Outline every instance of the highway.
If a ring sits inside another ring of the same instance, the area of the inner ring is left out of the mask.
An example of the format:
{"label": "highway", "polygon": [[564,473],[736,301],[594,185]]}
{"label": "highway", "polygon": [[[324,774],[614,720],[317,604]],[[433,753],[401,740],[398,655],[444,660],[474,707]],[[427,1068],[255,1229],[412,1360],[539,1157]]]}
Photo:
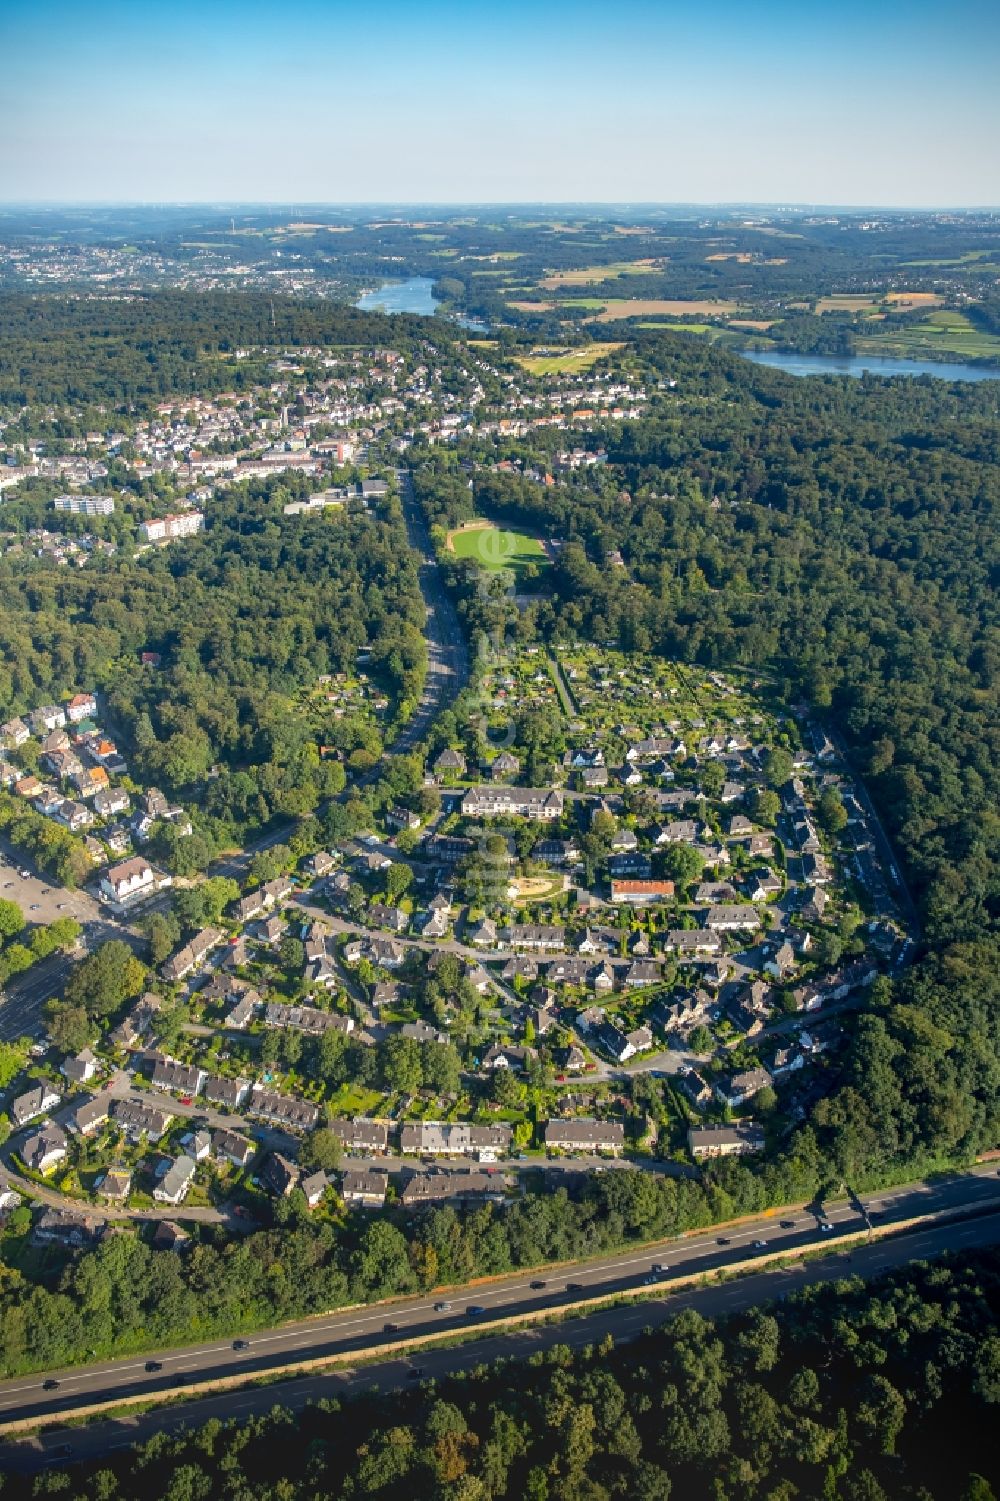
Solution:
{"label": "highway", "polygon": [[[404,1338],[469,1332],[485,1320],[571,1308],[574,1302],[628,1290],[660,1276],[698,1275],[719,1270],[756,1254],[767,1255],[777,1250],[814,1251],[826,1241],[817,1209],[800,1209],[783,1214],[772,1213],[639,1248],[634,1245],[604,1256],[559,1267],[522,1272],[450,1291],[441,1291],[297,1321],[251,1335],[243,1351],[229,1338],[210,1339],[197,1346],[138,1353],[116,1360],[20,1377],[0,1384],[0,1422],[28,1418],[50,1419],[84,1402],[99,1402],[161,1391],[186,1383],[244,1375],[250,1380],[302,1360],[337,1356]],[[994,1164],[868,1196],[863,1205],[879,1226],[971,1208],[1000,1211],[1000,1181]],[[867,1231],[859,1206],[845,1201],[828,1206],[825,1219],[837,1231]],[[155,1352],[158,1370],[146,1369]]]}
{"label": "highway", "polygon": [[610,1336],[622,1344],[690,1307],[709,1318],[723,1317],[783,1297],[802,1287],[845,1276],[870,1278],[914,1260],[932,1258],[949,1251],[970,1251],[1000,1244],[1000,1215],[993,1213],[964,1222],[901,1233],[899,1237],[816,1259],[750,1273],[723,1284],[693,1287],[579,1315],[574,1319],[508,1332],[492,1333],[470,1343],[398,1355],[354,1369],[348,1365],[331,1372],[307,1372],[266,1386],[199,1396],[184,1404],[89,1421],[85,1428],[51,1427],[41,1434],[0,1444],[0,1471],[34,1472],[47,1466],[99,1459],[149,1439],[153,1434],[269,1413],[275,1405],[292,1412],[323,1399],[344,1398],[364,1392],[391,1391],[418,1378],[440,1380],[502,1358],[526,1358],[555,1344],[578,1348]]}

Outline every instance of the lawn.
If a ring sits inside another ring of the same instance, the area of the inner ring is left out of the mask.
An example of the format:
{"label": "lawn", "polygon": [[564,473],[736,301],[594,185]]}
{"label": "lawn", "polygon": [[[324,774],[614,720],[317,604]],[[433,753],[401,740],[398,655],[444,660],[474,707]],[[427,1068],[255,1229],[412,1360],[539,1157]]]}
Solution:
{"label": "lawn", "polygon": [[520,574],[530,565],[546,567],[548,560],[541,542],[537,538],[521,533],[500,529],[484,519],[466,525],[449,533],[446,542],[447,550],[459,558],[472,559],[485,569],[494,571],[509,568]]}

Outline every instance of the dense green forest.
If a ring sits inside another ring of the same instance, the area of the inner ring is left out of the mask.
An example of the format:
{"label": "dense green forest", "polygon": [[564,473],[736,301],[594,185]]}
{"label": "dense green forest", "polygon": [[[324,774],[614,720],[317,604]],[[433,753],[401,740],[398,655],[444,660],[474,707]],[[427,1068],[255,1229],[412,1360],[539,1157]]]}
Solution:
{"label": "dense green forest", "polygon": [[[323,345],[404,347],[426,336],[426,320],[402,317],[394,320],[327,302],[307,302],[250,293],[193,295],[169,292],[120,299],[34,296],[5,293],[0,321],[0,404],[16,409],[35,403],[138,412],[172,396],[246,390],[261,382],[266,349]],[[237,351],[253,351],[251,358],[236,358]]]}
{"label": "dense green forest", "polygon": [[[273,481],[246,481],[215,499],[205,532],[179,545],[72,571],[0,560],[0,702],[7,714],[89,687],[106,690],[112,726],[143,779],[198,805],[199,843],[185,842],[184,858],[190,861],[277,815],[303,815],[344,785],[343,766],[319,757],[316,728],[304,713],[289,713],[291,696],[324,674],[353,670],[360,650],[370,650],[366,668],[390,696],[394,713],[405,717],[420,691],[426,666],[423,614],[414,563],[397,503],[391,500],[380,516],[282,517]],[[323,729],[324,741],[348,754],[360,747],[379,749],[378,735],[331,720]],[[159,654],[159,666],[141,665],[141,653]]]}
{"label": "dense green forest", "polygon": [[521,1501],[667,1501],[667,1497],[710,1496],[717,1501],[778,1501],[821,1496],[829,1501],[992,1501],[1000,1482],[995,1435],[1000,1388],[1000,1266],[993,1254],[915,1265],[870,1284],[854,1279],[806,1290],[780,1303],[715,1323],[688,1309],[664,1326],[616,1348],[610,1340],[575,1352],[566,1346],[403,1392],[322,1402],[294,1416],[279,1405],[266,1417],[156,1437],[137,1450],[67,1474],[49,1470],[33,1482],[9,1478],[4,1497],[70,1494],[93,1501],[186,1501],[212,1497],[241,1501],[382,1498],[386,1501]]}

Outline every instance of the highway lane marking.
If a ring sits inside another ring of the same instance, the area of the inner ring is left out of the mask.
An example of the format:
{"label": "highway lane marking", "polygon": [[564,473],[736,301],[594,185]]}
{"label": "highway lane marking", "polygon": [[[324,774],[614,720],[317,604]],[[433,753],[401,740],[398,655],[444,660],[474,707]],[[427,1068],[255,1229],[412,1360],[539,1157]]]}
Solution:
{"label": "highway lane marking", "polygon": [[[330,1331],[346,1332],[380,1322],[392,1322],[380,1314],[372,1314],[346,1324],[338,1321],[317,1326],[302,1333],[302,1338],[307,1340]],[[595,1276],[603,1272],[612,1272],[647,1263],[656,1253],[654,1249],[642,1255],[583,1269],[579,1274],[581,1279]],[[61,1385],[102,1376],[112,1377],[145,1368],[145,1360],[128,1365],[81,1373],[60,1378]],[[237,1354],[230,1343],[172,1355],[164,1354],[160,1365],[222,1353]],[[508,1298],[513,1294],[532,1290],[529,1281],[490,1292],[484,1291],[480,1296],[483,1303]],[[398,1319],[435,1312],[433,1304],[427,1303],[415,1307],[394,1310]],[[251,1346],[288,1339],[295,1331],[286,1331],[261,1335],[251,1341]],[[12,1396],[22,1392],[39,1389],[43,1383],[39,1382],[18,1388],[8,1388],[0,1393],[0,1397]],[[684,1251],[695,1251],[709,1247],[712,1242],[710,1237],[704,1237],[698,1241],[687,1242]],[[748,1231],[728,1238],[732,1244],[758,1237],[758,1231]],[[669,1256],[678,1252],[662,1252],[665,1266]],[[462,1297],[471,1295],[463,1292]],[[387,1312],[393,1311],[389,1305]]]}
{"label": "highway lane marking", "polygon": [[[672,1258],[679,1257],[682,1264],[694,1254],[718,1244],[718,1236],[705,1235],[661,1251],[651,1248],[640,1255],[581,1269],[577,1275],[584,1281],[581,1291],[586,1289],[587,1281],[602,1273],[619,1271],[648,1262],[651,1256],[662,1255],[664,1266],[673,1265]],[[284,1340],[290,1352],[319,1335],[331,1332],[344,1334],[386,1321],[383,1312],[344,1324],[338,1320],[315,1326],[308,1330],[286,1330],[258,1336],[251,1342],[258,1345]],[[104,1377],[114,1377],[145,1368],[145,1360],[128,1365],[72,1374],[60,1378],[60,1384],[69,1384]],[[233,1351],[231,1342],[175,1355],[164,1354],[160,1362],[162,1366],[209,1355],[243,1353]],[[484,1304],[510,1298],[513,1294],[532,1290],[529,1281],[478,1294]],[[770,1219],[764,1224],[727,1237],[731,1246],[762,1237],[761,1231],[772,1231],[777,1222]],[[416,1316],[432,1314],[435,1310],[431,1302],[393,1310],[390,1304],[385,1311],[395,1312],[397,1318],[413,1321]],[[7,1405],[6,1398],[43,1388],[43,1382],[39,1381],[16,1388],[0,1389],[0,1409]],[[839,1225],[857,1216],[851,1205],[829,1211],[828,1222]],[[892,1196],[862,1201],[867,1209],[883,1207],[894,1201]],[[970,1177],[984,1178],[992,1169],[972,1169]],[[922,1184],[913,1190],[914,1195],[932,1193],[934,1189]],[[933,1231],[917,1236],[915,1244],[920,1245]],[[230,1361],[232,1365],[249,1364],[243,1361]],[[560,1269],[557,1277],[565,1274],[565,1269]],[[910,1198],[910,1193],[895,1198]],[[809,1230],[808,1223],[801,1228]]]}

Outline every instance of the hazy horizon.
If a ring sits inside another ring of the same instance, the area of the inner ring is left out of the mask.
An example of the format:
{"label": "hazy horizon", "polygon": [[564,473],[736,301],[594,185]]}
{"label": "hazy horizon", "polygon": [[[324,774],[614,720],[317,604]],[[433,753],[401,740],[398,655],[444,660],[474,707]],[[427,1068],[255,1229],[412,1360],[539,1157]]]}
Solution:
{"label": "hazy horizon", "polygon": [[612,10],[591,0],[514,0],[502,7],[449,0],[385,0],[376,10],[339,0],[219,0],[206,8],[188,0],[157,7],[135,0],[6,0],[0,18],[5,75],[0,105],[0,202],[21,204],[492,205],[504,204],[841,206],[912,210],[984,207],[1000,200],[1000,8],[983,0],[887,0],[875,7],[857,0],[816,8],[778,0],[755,7],[721,0],[708,18],[693,0],[624,0]]}

